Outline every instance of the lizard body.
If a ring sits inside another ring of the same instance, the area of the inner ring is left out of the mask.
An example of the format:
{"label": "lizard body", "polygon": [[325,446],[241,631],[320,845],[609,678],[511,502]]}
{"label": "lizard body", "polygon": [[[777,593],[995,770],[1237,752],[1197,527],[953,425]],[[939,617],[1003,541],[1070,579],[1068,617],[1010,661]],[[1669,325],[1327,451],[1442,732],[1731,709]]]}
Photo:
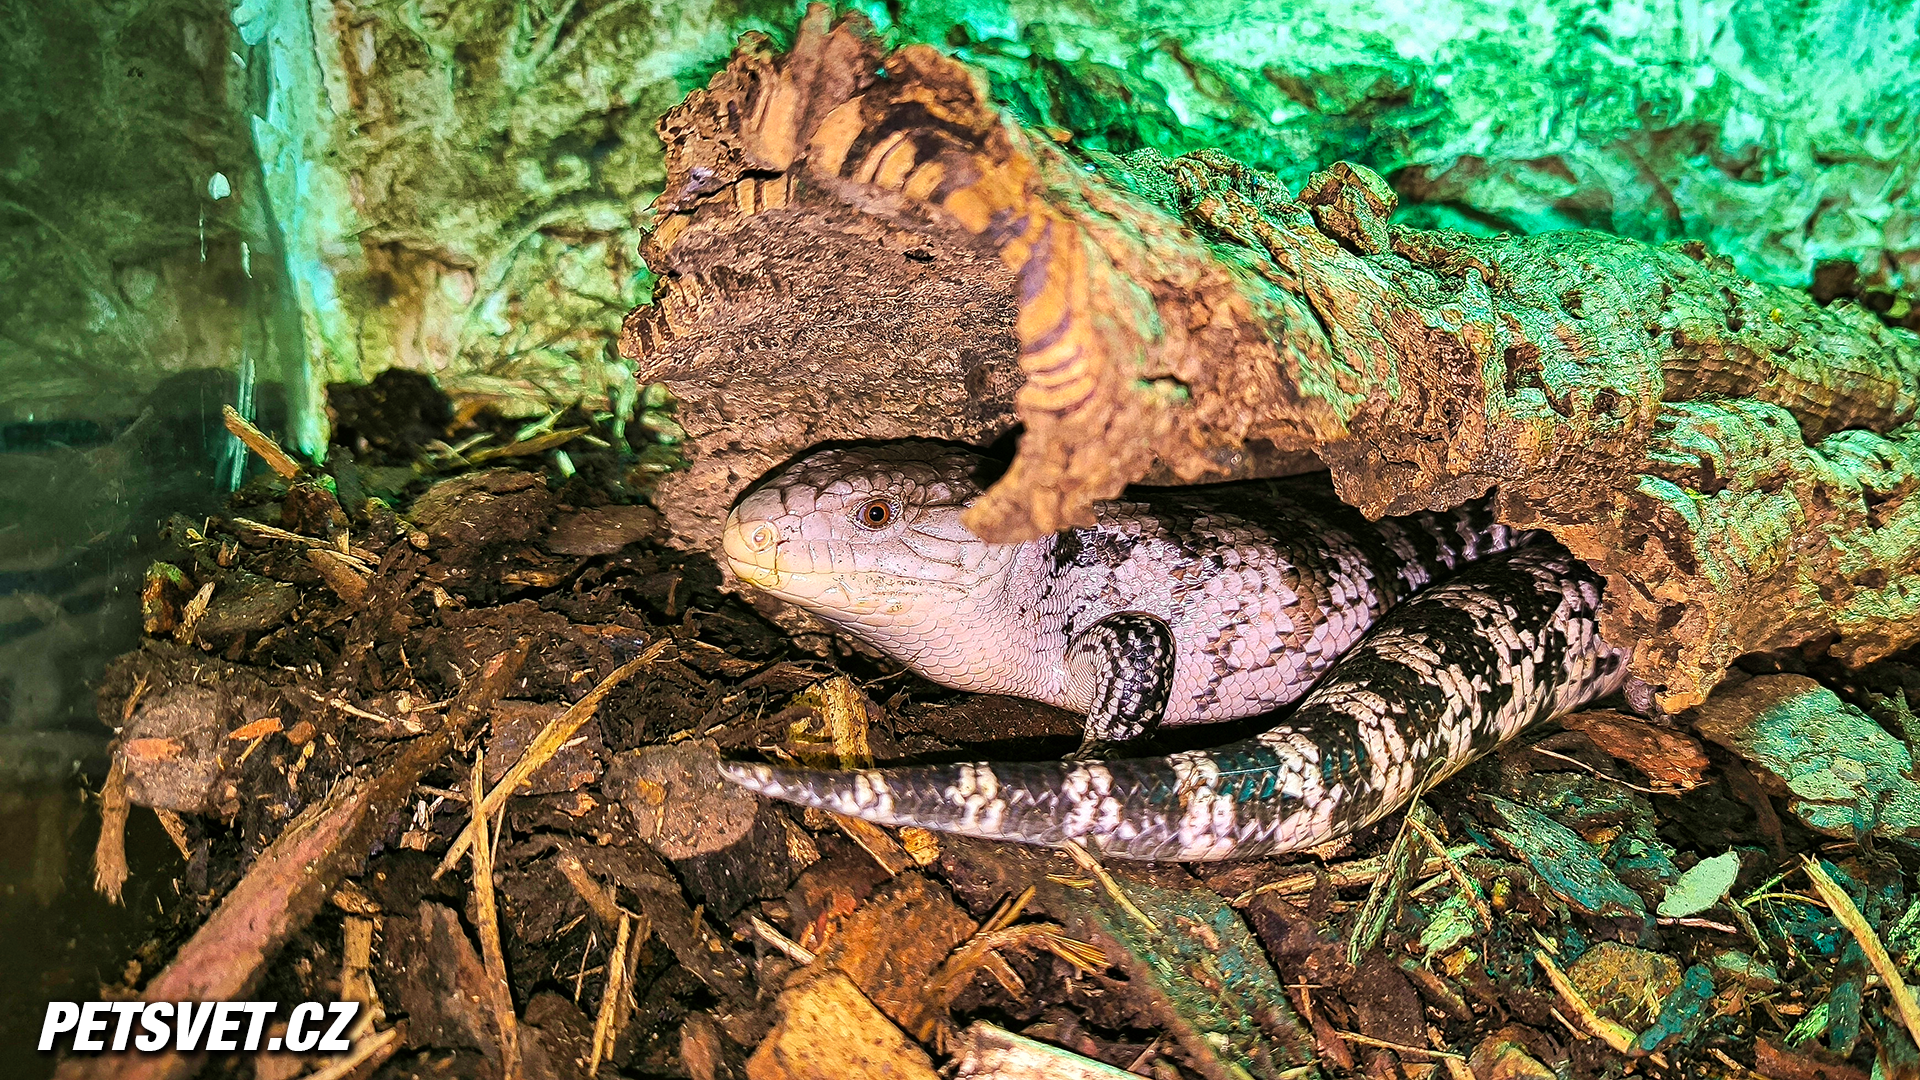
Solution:
{"label": "lizard body", "polygon": [[1023,544],[988,544],[966,531],[958,516],[981,491],[984,458],[940,443],[908,442],[816,452],[775,474],[737,505],[722,535],[729,565],[743,580],[818,614],[933,680],[956,688],[1029,697],[1088,713],[1085,754],[1136,738],[1156,724],[1206,722],[1256,715],[1307,697],[1291,718],[1256,738],[1221,749],[1145,759],[825,772],[730,764],[728,776],[767,794],[880,821],[1032,842],[1087,841],[1123,858],[1220,858],[1310,847],[1390,813],[1420,783],[1436,780],[1531,722],[1614,690],[1624,678],[1623,658],[1597,637],[1598,579],[1556,544],[1494,523],[1483,501],[1449,512],[1370,522],[1309,480],[1137,493],[1096,507],[1096,524]]}

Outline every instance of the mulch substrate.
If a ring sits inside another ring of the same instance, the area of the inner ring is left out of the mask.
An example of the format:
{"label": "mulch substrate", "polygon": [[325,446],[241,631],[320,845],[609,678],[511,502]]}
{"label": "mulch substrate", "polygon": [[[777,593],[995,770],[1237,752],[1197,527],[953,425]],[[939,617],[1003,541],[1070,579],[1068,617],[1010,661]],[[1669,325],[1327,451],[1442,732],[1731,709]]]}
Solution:
{"label": "mulch substrate", "polygon": [[[1035,704],[945,692],[817,635],[798,640],[730,593],[709,558],[668,548],[645,494],[659,456],[637,457],[605,418],[567,412],[534,430],[449,407],[428,385],[397,376],[333,399],[344,442],[325,472],[262,473],[217,518],[168,524],[170,548],[146,578],[146,644],[116,663],[100,692],[102,718],[118,731],[101,886],[115,889],[115,816],[156,812],[180,849],[162,929],[102,994],[361,1001],[357,1049],[328,1060],[272,1054],[68,1059],[62,1075],[367,1076],[800,1078],[1033,1077],[1444,1077],[1763,1076],[1783,1080],[1915,1076],[1920,1061],[1900,1000],[1920,936],[1903,723],[1920,671],[1893,661],[1851,676],[1781,657],[1739,675],[1705,727],[1599,709],[1534,732],[1347,845],[1313,855],[1209,865],[1132,865],[1064,852],[889,830],[756,799],[718,779],[717,755],[772,755],[825,763],[1062,754],[1075,745],[1076,718]],[[1806,725],[1844,728],[1827,752]]]}

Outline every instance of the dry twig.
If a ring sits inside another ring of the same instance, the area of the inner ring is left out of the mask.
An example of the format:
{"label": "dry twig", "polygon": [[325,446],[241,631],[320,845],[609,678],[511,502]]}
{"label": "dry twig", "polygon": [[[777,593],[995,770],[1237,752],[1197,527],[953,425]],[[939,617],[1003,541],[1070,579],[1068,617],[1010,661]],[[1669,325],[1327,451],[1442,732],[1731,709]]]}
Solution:
{"label": "dry twig", "polygon": [[1491,932],[1494,926],[1492,913],[1476,885],[1440,839],[1425,823],[1410,813],[1407,819],[1409,825],[1429,844],[1475,912],[1476,918],[1483,931]]}
{"label": "dry twig", "polygon": [[915,864],[914,860],[904,848],[880,827],[868,821],[834,813],[833,819],[842,831],[852,839],[876,861],[890,875],[895,875]]}
{"label": "dry twig", "polygon": [[1621,1025],[1598,1014],[1583,998],[1565,974],[1545,950],[1535,950],[1535,958],[1545,971],[1550,981],[1561,998],[1576,1015],[1587,1031],[1600,1039],[1617,1052],[1625,1054],[1630,1052],[1634,1041],[1634,1035]]}
{"label": "dry twig", "polygon": [[520,1073],[518,1029],[499,930],[497,905],[493,885],[493,850],[488,842],[483,773],[484,752],[476,753],[472,769],[471,783],[475,810],[470,829],[475,838],[471,851],[474,893],[482,957],[488,978],[491,1007],[499,1037],[503,1076],[508,1080],[517,1080]]}
{"label": "dry twig", "polygon": [[321,550],[335,555],[348,570],[371,575],[380,560],[370,552],[351,546],[344,535],[332,540],[309,536],[243,517],[229,518],[230,525],[240,532],[253,534],[262,539],[295,543],[310,549]]}
{"label": "dry twig", "polygon": [[342,1080],[358,1074],[364,1066],[369,1076],[398,1049],[404,1024],[359,1040],[352,1051],[332,1064],[305,1077],[300,1080]]}
{"label": "dry twig", "polygon": [[579,859],[573,853],[563,851],[555,863],[567,882],[588,906],[603,927],[611,929],[622,924],[629,916],[619,908],[612,893],[591,876]]}
{"label": "dry twig", "polygon": [[1465,1060],[1464,1056],[1450,1051],[1431,1049],[1386,1041],[1346,1030],[1336,1030],[1336,1034],[1347,1040],[1363,1045],[1431,1058]]}
{"label": "dry twig", "polygon": [[201,617],[205,614],[216,586],[216,581],[208,580],[184,605],[181,616],[174,633],[175,640],[183,644],[192,640],[194,628]]}
{"label": "dry twig", "polygon": [[464,456],[469,464],[478,464],[495,459],[536,455],[557,448],[590,431],[588,426],[578,426],[542,434],[501,446],[480,449]]}
{"label": "dry twig", "polygon": [[1092,875],[1109,895],[1127,914],[1156,935],[1160,933],[1159,927],[1124,895],[1118,883],[1107,871],[1084,847],[1073,841],[1064,841],[1062,846],[1081,869]]}
{"label": "dry twig", "polygon": [[977,933],[959,946],[928,980],[929,994],[944,1006],[950,997],[964,987],[966,978],[977,968],[994,963],[1000,950],[1020,946],[1045,948],[1084,974],[1098,973],[1108,965],[1108,958],[1098,946],[1070,937],[1061,926],[1050,923],[1032,923]]}
{"label": "dry twig", "polygon": [[184,860],[191,861],[192,851],[183,818],[177,812],[157,809],[155,813],[158,821]]}
{"label": "dry twig", "polygon": [[257,455],[278,475],[289,480],[296,478],[301,470],[301,465],[271,438],[246,419],[232,405],[223,405],[222,414],[226,429]]}
{"label": "dry twig", "polygon": [[[671,639],[664,636],[651,644],[638,656],[616,670],[562,714],[548,723],[529,744],[520,757],[487,794],[485,805],[473,816],[476,823],[482,816],[496,813],[534,771],[553,757],[595,714],[599,706],[611,692],[639,670],[657,660],[672,644]],[[477,833],[473,825],[455,838],[434,874],[436,879],[449,870],[475,840]]]}
{"label": "dry twig", "polygon": [[[1323,876],[1335,890],[1370,885],[1385,869],[1385,856],[1381,855],[1301,872],[1292,873],[1239,894],[1230,901],[1234,907],[1243,907],[1256,895],[1300,896],[1310,894]],[[1445,862],[1437,856],[1424,861],[1415,876],[1425,879],[1447,870]],[[1457,859],[1480,850],[1475,843],[1463,843],[1445,849],[1448,856]]]}
{"label": "dry twig", "polygon": [[361,1020],[372,1027],[385,1022],[384,1006],[371,976],[371,959],[374,925],[372,918],[351,914],[343,920],[343,955],[340,979],[341,999],[360,1002],[363,1008]]}
{"label": "dry twig", "polygon": [[1001,929],[1014,923],[1024,911],[1037,893],[1037,886],[1029,883],[1020,893],[1001,902],[980,926],[979,932],[986,933]]}
{"label": "dry twig", "polygon": [[816,954],[795,942],[758,916],[749,916],[749,923],[755,935],[768,945],[802,966],[811,965],[817,958]]}
{"label": "dry twig", "polygon": [[[1451,1080],[1474,1080],[1474,1076],[1466,1061],[1459,1057],[1448,1056],[1441,1059]],[[1427,1024],[1426,1029],[1429,1045],[1435,1049],[1443,1049],[1447,1044],[1439,1029],[1431,1024]]]}
{"label": "dry twig", "polygon": [[599,1065],[610,1051],[619,1000],[624,991],[624,977],[627,969],[626,958],[632,927],[631,917],[622,912],[618,925],[616,939],[605,965],[606,975],[592,1039],[587,1076],[597,1076]]}
{"label": "dry twig", "polygon": [[1835,918],[1855,937],[1873,968],[1881,977],[1908,1032],[1916,1041],[1920,1043],[1920,1007],[1901,975],[1898,965],[1891,959],[1878,935],[1857,908],[1850,896],[1836,884],[1815,859],[1802,855],[1804,867],[1815,889],[1826,902]]}

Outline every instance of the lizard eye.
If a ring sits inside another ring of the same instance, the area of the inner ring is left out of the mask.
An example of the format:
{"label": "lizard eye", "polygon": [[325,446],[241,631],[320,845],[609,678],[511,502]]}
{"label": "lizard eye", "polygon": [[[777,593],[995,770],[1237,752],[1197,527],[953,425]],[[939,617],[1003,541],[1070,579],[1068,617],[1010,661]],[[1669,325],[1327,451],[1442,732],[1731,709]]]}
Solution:
{"label": "lizard eye", "polygon": [[877,530],[893,522],[897,515],[897,509],[891,501],[884,498],[874,498],[866,501],[858,508],[855,517],[857,523],[867,528]]}

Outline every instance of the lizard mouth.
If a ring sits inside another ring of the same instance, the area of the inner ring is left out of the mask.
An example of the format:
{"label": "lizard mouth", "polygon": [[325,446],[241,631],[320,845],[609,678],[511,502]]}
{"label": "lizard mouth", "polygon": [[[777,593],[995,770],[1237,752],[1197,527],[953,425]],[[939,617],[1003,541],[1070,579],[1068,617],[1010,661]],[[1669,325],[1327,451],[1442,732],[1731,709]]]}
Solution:
{"label": "lizard mouth", "polygon": [[722,534],[722,548],[729,567],[738,578],[752,586],[838,623],[868,615],[886,606],[873,590],[858,585],[859,575],[811,567],[795,568],[791,556],[783,557],[777,526],[770,522],[729,518]]}

